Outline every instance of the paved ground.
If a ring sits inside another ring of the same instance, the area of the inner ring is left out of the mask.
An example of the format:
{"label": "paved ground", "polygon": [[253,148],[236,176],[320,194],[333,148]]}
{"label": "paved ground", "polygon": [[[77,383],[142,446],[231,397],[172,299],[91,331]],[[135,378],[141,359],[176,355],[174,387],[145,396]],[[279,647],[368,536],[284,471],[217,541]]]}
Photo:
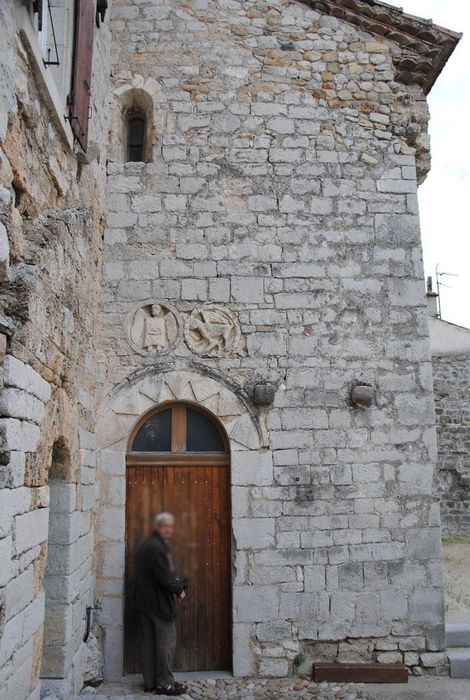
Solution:
{"label": "paved ground", "polygon": [[470,578],[469,574],[470,560],[470,537],[467,542],[454,542],[450,539],[444,539],[443,553],[444,557],[445,589],[446,617],[446,622],[470,622]]}
{"label": "paved ground", "polygon": [[444,678],[410,678],[408,684],[404,685],[380,685],[372,684],[367,686],[367,690],[370,700],[470,700],[470,680],[459,680]]}
{"label": "paved ground", "polygon": [[[298,678],[266,679],[243,679],[223,678],[217,680],[189,681],[189,693],[179,697],[186,700],[288,700],[369,700],[370,696],[365,691],[365,685],[314,683],[306,679]],[[165,696],[158,696],[144,693],[141,684],[132,683],[120,684],[104,684],[91,693],[87,690],[83,690],[78,700],[129,700],[160,699],[164,700]]]}
{"label": "paved ground", "polygon": [[[470,680],[457,680],[438,678],[410,678],[409,683],[405,685],[389,685],[317,684],[304,679],[245,679],[241,680],[226,679],[199,681],[190,681],[190,693],[181,697],[185,700],[207,700],[211,699],[224,700],[402,700],[470,700]],[[133,682],[122,684],[104,684],[98,688],[83,690],[78,700],[129,700],[160,699],[164,700],[165,696],[157,696],[144,693],[141,684]]]}

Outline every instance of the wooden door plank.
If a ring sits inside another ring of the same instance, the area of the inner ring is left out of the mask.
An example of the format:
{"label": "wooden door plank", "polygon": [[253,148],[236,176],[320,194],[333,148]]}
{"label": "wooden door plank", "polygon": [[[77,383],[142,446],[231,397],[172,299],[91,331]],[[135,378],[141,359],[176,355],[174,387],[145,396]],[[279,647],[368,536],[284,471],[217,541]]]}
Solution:
{"label": "wooden door plank", "polygon": [[200,656],[200,663],[205,670],[209,670],[211,666],[210,632],[213,625],[213,613],[210,594],[212,586],[212,582],[210,578],[210,556],[212,532],[211,530],[212,492],[209,482],[209,476],[207,466],[203,471],[203,490],[204,496],[203,531],[204,552],[203,555],[204,567],[202,571],[204,587],[203,603],[206,615],[206,624],[201,626],[202,635],[201,633],[202,646]]}
{"label": "wooden door plank", "polygon": [[[124,613],[124,620],[125,628],[127,632],[124,646],[125,664],[124,671],[133,672],[133,645],[130,633],[130,617],[131,613],[130,606],[130,588],[131,572],[130,567],[132,559],[130,554],[132,533],[133,529],[132,525],[133,509],[126,508],[125,520],[126,534],[126,550],[125,573],[125,590]],[[130,490],[130,484],[132,481],[135,468],[130,467],[126,471],[126,502],[129,502]]]}
{"label": "wooden door plank", "polygon": [[[174,537],[171,544],[176,571],[182,575],[190,575],[190,588],[187,601],[179,608],[176,667],[178,671],[231,669],[231,620],[230,505],[230,470],[225,466],[203,465],[200,461],[198,465],[148,466],[128,466],[126,523],[127,529],[126,572],[126,587],[132,571],[133,558],[140,543],[150,532],[153,514],[161,510],[167,510],[174,513],[176,520]],[[126,617],[126,672],[140,672],[140,655],[137,640],[133,633],[135,622]]]}
{"label": "wooden door plank", "polygon": [[191,648],[188,655],[191,668],[198,668],[199,645],[198,632],[198,615],[197,608],[201,593],[200,560],[200,553],[198,545],[200,541],[199,520],[198,506],[201,502],[200,483],[200,475],[199,470],[197,471],[188,468],[188,481],[190,485],[190,512],[191,546],[190,554],[191,556],[191,588],[192,590],[191,601],[190,625],[191,629]]}
{"label": "wooden door plank", "polygon": [[[148,474],[146,468],[140,467],[136,470],[135,491],[135,501],[136,517],[135,515],[136,528],[134,532],[132,562],[132,568],[134,572],[134,564],[135,556],[139,547],[142,542],[149,534],[149,511],[147,478]],[[140,628],[140,620],[136,617],[134,620],[133,632],[135,644],[134,651],[134,668],[141,669]]]}
{"label": "wooden door plank", "polygon": [[200,472],[189,467],[187,471],[189,498],[188,497],[189,513],[189,527],[191,532],[190,543],[190,550],[191,584],[192,592],[190,605],[191,648],[188,655],[188,660],[191,668],[197,668],[199,655],[198,622],[198,602],[201,597],[201,577],[200,573],[201,563],[199,518],[199,510],[201,502],[200,479]]}
{"label": "wooden door plank", "polygon": [[205,605],[205,591],[204,570],[205,554],[204,531],[204,523],[203,516],[205,508],[204,479],[204,468],[200,468],[191,472],[195,499],[192,511],[193,519],[193,529],[196,534],[197,542],[194,552],[194,572],[197,579],[197,595],[194,603],[193,616],[194,644],[192,658],[192,664],[198,666],[202,670],[206,670],[203,658],[201,658],[204,649],[203,626],[201,623],[201,610]]}
{"label": "wooden door plank", "polygon": [[214,665],[218,665],[220,657],[220,649],[221,643],[220,636],[221,632],[220,605],[221,596],[220,565],[220,498],[220,474],[218,468],[213,468],[213,495],[212,518],[212,569],[211,574],[213,583],[212,592],[212,601],[214,612],[215,611],[212,629],[212,642],[214,658]]}
{"label": "wooden door plank", "polygon": [[224,468],[219,468],[220,482],[219,493],[220,503],[219,520],[220,542],[218,556],[219,566],[220,616],[225,619],[218,635],[220,646],[220,662],[221,668],[231,668],[232,661],[231,656],[232,642],[231,644],[232,624],[231,601],[231,524],[230,479],[226,477]]}
{"label": "wooden door plank", "polygon": [[221,535],[219,551],[219,581],[221,593],[220,598],[221,614],[226,618],[219,634],[220,646],[220,663],[222,668],[231,668],[232,664],[231,652],[232,648],[232,638],[231,583],[231,523],[230,476],[228,479],[223,468],[219,468],[219,473],[221,478],[220,493],[220,499],[221,500],[219,526]]}
{"label": "wooden door plank", "polygon": [[189,670],[193,667],[191,663],[191,651],[193,643],[192,616],[193,605],[195,598],[193,564],[192,558],[194,554],[192,547],[192,536],[193,530],[191,520],[192,505],[191,504],[191,469],[188,467],[177,467],[182,475],[182,490],[184,494],[184,506],[185,548],[184,552],[185,556],[184,574],[189,580],[189,589],[187,593],[187,598],[184,602],[184,616],[181,622],[181,628],[184,635],[184,668]]}
{"label": "wooden door plank", "polygon": [[[188,521],[189,507],[188,498],[189,492],[188,487],[187,468],[172,468],[174,476],[173,480],[172,507],[176,517],[175,535],[172,547],[175,554],[174,560],[177,574],[183,577],[187,576],[190,569],[188,558],[190,552],[189,545],[190,528]],[[189,624],[190,618],[189,593],[188,598],[180,604],[177,625],[177,670],[187,670],[190,666],[188,654],[191,647],[190,628]]]}

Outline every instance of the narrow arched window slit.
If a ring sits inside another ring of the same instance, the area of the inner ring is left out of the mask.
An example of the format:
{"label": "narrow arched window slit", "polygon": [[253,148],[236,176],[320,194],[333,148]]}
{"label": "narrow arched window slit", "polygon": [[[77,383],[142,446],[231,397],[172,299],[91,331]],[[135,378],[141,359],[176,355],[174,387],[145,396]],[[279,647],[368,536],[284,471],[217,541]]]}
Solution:
{"label": "narrow arched window slit", "polygon": [[146,118],[142,115],[131,115],[128,116],[127,123],[127,162],[140,162],[144,161],[144,153],[146,133]]}

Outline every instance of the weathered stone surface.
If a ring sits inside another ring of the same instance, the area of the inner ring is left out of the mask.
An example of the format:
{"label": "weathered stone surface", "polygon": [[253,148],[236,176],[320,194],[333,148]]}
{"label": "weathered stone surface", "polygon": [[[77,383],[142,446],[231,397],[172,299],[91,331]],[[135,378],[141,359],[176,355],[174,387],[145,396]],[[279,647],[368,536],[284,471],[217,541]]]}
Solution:
{"label": "weathered stone surface", "polygon": [[451,535],[470,534],[470,454],[468,448],[468,428],[470,420],[470,357],[466,355],[444,354],[433,356],[432,365],[434,377],[434,395],[436,408],[438,449],[436,482],[436,493],[440,498],[440,511],[444,533]]}
{"label": "weathered stone surface", "polygon": [[[109,38],[96,31],[92,84],[94,117],[90,122],[91,138],[102,152],[102,162],[84,166],[74,154],[70,128],[63,120],[72,47],[73,26],[64,20],[70,3],[65,2],[53,9],[63,68],[44,68],[42,51],[33,27],[34,17],[22,3],[4,3],[0,9],[0,62],[3,68],[0,91],[0,276],[3,286],[1,309],[2,335],[0,341],[1,370],[0,425],[2,453],[0,473],[2,512],[0,519],[0,695],[17,700],[39,700],[41,663],[47,660],[47,641],[43,646],[43,623],[56,609],[44,582],[54,579],[48,560],[56,559],[52,542],[47,543],[49,525],[49,482],[56,478],[66,488],[50,502],[51,509],[81,518],[81,501],[74,496],[81,480],[82,458],[88,462],[90,457],[79,452],[78,428],[94,431],[95,366],[93,331],[98,300],[101,234],[104,222],[104,175],[108,81],[107,54]],[[68,569],[51,587],[70,603],[70,617],[62,616],[62,636],[51,652],[57,662],[53,669],[60,700],[81,689],[79,644],[83,635],[82,612],[92,593],[91,562],[93,539],[83,535],[65,552],[57,552],[56,566]],[[72,528],[63,520],[65,534]],[[90,529],[90,521],[79,526]]]}
{"label": "weathered stone surface", "polygon": [[102,648],[98,639],[92,633],[85,644],[86,648],[84,652],[83,684],[89,683],[94,684],[99,683],[103,678],[103,665]]}
{"label": "weathered stone surface", "polygon": [[44,404],[33,396],[19,389],[11,388],[5,388],[0,398],[0,411],[1,415],[6,415],[40,424],[44,416]]}
{"label": "weathered stone surface", "polygon": [[45,402],[49,400],[51,392],[50,385],[35,371],[28,365],[11,355],[7,355],[3,360],[4,378],[5,386],[9,386],[24,390],[32,394],[42,401]]}
{"label": "weathered stone surface", "polygon": [[16,516],[15,521],[15,541],[16,553],[18,555],[30,548],[47,540],[48,536],[49,516],[49,511],[46,507],[41,509],[33,510],[21,515]]}
{"label": "weathered stone surface", "polygon": [[9,275],[10,253],[10,249],[9,242],[6,229],[4,225],[0,222],[0,280],[4,280],[8,279]]}
{"label": "weathered stone surface", "polygon": [[15,418],[0,418],[0,434],[2,435],[3,449],[6,450],[32,452],[36,450],[40,436],[40,431],[37,425],[24,421],[24,422]]}
{"label": "weathered stone surface", "polygon": [[420,658],[422,665],[426,668],[432,668],[446,665],[447,660],[447,656],[443,653],[426,653],[424,654],[420,654]]}
{"label": "weathered stone surface", "polygon": [[265,518],[243,518],[238,520],[234,520],[233,524],[233,528],[237,549],[264,549],[274,546],[274,542],[275,522],[273,518]]}
{"label": "weathered stone surface", "polygon": [[278,604],[275,586],[260,586],[254,587],[243,586],[234,588],[234,613],[236,622],[259,622],[265,620],[276,620],[278,613]]}
{"label": "weathered stone surface", "polygon": [[[66,138],[68,126],[54,110],[40,59],[33,73],[31,56],[11,3],[0,8],[1,53],[7,67],[1,87],[1,179],[0,276],[6,284],[4,390],[0,405],[3,450],[0,484],[8,489],[7,511],[0,518],[0,584],[7,598],[1,678],[20,700],[38,692],[44,588],[46,627],[41,672],[61,700],[100,673],[97,647],[91,665],[82,643],[84,610],[95,598],[103,601],[105,674],[118,679],[122,675],[126,464],[129,435],[141,415],[163,401],[188,401],[202,406],[222,423],[230,446],[233,493],[234,619],[234,673],[264,676],[248,692],[307,694],[312,690],[297,680],[274,687],[266,677],[292,673],[301,657],[404,659],[413,669],[442,667],[424,654],[442,650],[438,631],[443,620],[438,518],[432,503],[434,417],[416,198],[417,183],[428,169],[427,108],[421,79],[404,80],[401,38],[381,36],[305,3],[238,2],[135,1],[115,5],[94,35],[92,149],[78,160]],[[145,162],[126,162],[124,115],[135,97],[145,104],[149,127]],[[375,400],[359,411],[349,404],[353,385],[375,387]],[[272,402],[253,403],[253,388],[263,384],[277,387]],[[426,29],[439,44],[440,32],[427,22]],[[194,687],[210,698],[210,685]]]}

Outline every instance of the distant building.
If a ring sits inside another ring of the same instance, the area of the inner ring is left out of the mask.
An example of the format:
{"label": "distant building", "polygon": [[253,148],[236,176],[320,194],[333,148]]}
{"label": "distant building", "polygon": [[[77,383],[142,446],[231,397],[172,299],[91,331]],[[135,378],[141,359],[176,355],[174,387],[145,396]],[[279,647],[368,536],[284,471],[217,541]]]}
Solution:
{"label": "distant building", "polygon": [[440,500],[442,526],[443,534],[452,535],[470,535],[470,329],[440,319],[437,314],[436,293],[428,292],[427,297],[432,358],[437,426],[438,454],[435,476],[435,492]]}

